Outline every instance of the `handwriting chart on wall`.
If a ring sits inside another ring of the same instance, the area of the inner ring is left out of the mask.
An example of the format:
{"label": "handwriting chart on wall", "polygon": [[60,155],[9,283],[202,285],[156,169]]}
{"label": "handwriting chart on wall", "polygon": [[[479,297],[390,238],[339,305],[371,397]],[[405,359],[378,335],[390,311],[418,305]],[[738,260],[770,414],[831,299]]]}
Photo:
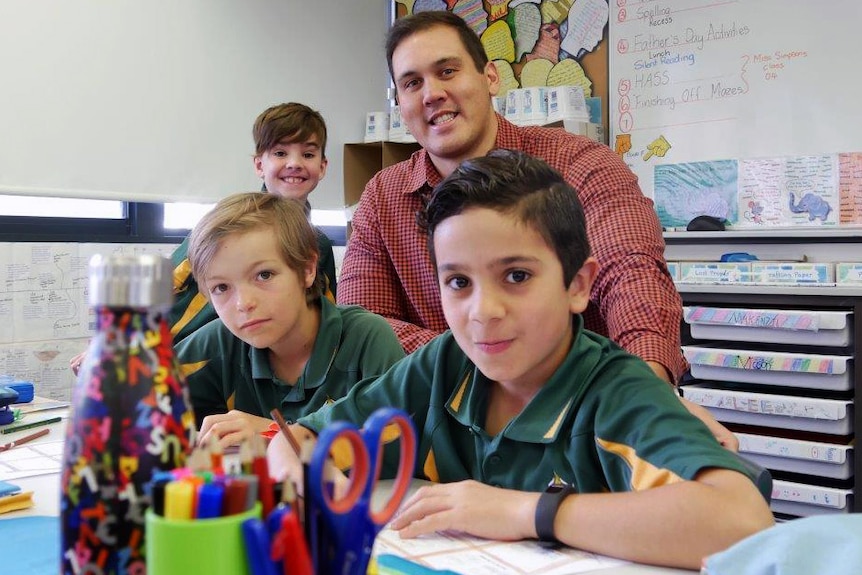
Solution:
{"label": "handwriting chart on wall", "polygon": [[854,0],[836,0],[827,4],[810,0],[665,0],[610,0],[610,143],[639,178],[644,193],[655,199],[663,225],[684,225],[690,214],[701,213],[718,216],[740,226],[862,224],[858,165],[862,148],[862,116],[857,99],[862,89],[862,75],[858,74],[857,27],[862,18],[862,4]]}

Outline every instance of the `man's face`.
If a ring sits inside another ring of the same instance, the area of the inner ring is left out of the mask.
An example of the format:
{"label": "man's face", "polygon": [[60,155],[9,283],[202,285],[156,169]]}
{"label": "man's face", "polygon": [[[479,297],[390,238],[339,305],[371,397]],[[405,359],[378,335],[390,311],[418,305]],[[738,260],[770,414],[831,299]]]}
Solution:
{"label": "man's face", "polygon": [[304,201],[325,175],[327,163],[316,137],[312,137],[306,142],[280,142],[254,159],[255,173],[263,179],[268,192],[287,198]]}
{"label": "man's face", "polygon": [[445,176],[464,159],[483,156],[494,147],[497,125],[490,98],[497,93],[499,79],[495,66],[489,62],[483,71],[478,71],[456,32],[446,26],[437,26],[405,38],[394,51],[392,57],[392,68],[402,117],[411,133],[428,152],[439,171]]}

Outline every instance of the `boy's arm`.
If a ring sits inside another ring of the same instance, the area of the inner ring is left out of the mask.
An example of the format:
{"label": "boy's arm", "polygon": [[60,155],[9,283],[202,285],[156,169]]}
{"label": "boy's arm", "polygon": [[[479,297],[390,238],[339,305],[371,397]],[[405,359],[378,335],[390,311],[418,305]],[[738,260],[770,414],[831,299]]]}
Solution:
{"label": "boy's arm", "polygon": [[740,473],[726,469],[712,468],[701,471],[693,481],[687,481],[638,492],[571,495],[562,502],[554,522],[554,532],[557,539],[568,545],[633,561],[694,569],[699,569],[703,558],[723,549],[752,534],[773,525],[774,521],[768,505],[751,480]]}
{"label": "boy's arm", "polygon": [[[734,471],[714,468],[700,472],[696,479],[638,492],[572,494],[563,500],[553,521],[553,533],[561,543],[588,551],[638,562],[699,570],[703,558],[773,524],[772,515],[763,498],[748,478]],[[472,481],[423,487],[406,503],[391,525],[405,538],[454,529],[479,537],[500,540],[515,540],[537,538],[535,515],[541,494],[497,488]]]}
{"label": "boy's arm", "polygon": [[226,413],[229,409],[227,400],[232,390],[226,387],[230,378],[229,374],[225,373],[223,358],[230,355],[230,351],[220,347],[217,335],[219,320],[214,320],[174,346],[174,350],[182,372],[185,377],[192,405],[199,428],[207,415]]}

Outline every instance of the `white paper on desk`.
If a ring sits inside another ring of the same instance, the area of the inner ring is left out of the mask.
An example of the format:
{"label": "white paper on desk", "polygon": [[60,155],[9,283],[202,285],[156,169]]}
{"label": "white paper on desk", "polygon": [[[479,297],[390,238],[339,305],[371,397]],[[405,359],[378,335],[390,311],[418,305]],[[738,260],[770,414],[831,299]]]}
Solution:
{"label": "white paper on desk", "polygon": [[0,479],[5,481],[56,473],[60,473],[62,466],[63,440],[41,443],[31,446],[22,446],[0,453]]}
{"label": "white paper on desk", "polygon": [[447,569],[460,573],[472,575],[496,575],[503,572],[521,575],[568,575],[618,566],[628,562],[570,548],[546,549],[534,541],[504,542],[482,539],[459,533],[448,532],[411,539],[401,539],[398,533],[387,527],[378,536],[375,542],[374,554],[388,553],[407,558],[417,563],[436,569]]}

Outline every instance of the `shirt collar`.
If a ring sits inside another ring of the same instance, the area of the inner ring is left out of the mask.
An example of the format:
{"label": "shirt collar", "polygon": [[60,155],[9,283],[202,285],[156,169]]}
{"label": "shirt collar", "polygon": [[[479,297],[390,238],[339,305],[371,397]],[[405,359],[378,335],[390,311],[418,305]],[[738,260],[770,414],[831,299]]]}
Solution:
{"label": "shirt collar", "polygon": [[[583,329],[583,318],[576,314],[573,319],[573,344],[563,363],[523,411],[512,420],[503,432],[503,436],[513,441],[535,443],[554,443],[561,430],[568,427],[563,425],[579,401],[581,386],[578,382],[585,379],[591,366],[585,365],[582,349],[577,343]],[[452,416],[462,425],[478,430],[483,428],[491,383],[471,362],[469,371],[464,374],[447,402],[447,408]]]}
{"label": "shirt collar", "polygon": [[[430,156],[423,147],[412,157],[413,165],[409,180],[402,193],[409,194],[420,192],[425,187],[432,188],[441,182],[443,178],[431,160]],[[521,149],[522,143],[522,138],[516,126],[506,120],[499,114],[495,114],[498,122],[498,128],[495,143],[495,148],[510,149],[514,150]]]}
{"label": "shirt collar", "polygon": [[[302,387],[302,389],[313,389],[321,386],[324,382],[337,352],[342,338],[343,322],[339,309],[325,297],[321,297],[319,301],[321,306],[321,321],[311,354],[300,379],[295,387]],[[251,374],[254,379],[263,379],[274,380],[275,376],[270,365],[268,354],[268,349],[258,349],[250,346],[249,355],[251,366]]]}

